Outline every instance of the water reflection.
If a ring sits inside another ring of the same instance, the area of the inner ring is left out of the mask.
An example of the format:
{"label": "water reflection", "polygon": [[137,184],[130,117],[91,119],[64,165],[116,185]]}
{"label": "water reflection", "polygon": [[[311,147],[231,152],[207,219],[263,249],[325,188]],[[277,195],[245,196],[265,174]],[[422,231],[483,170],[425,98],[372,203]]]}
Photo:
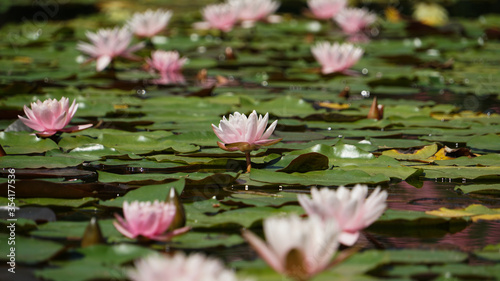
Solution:
{"label": "water reflection", "polygon": [[[390,249],[395,248],[427,248],[450,249],[465,251],[470,251],[484,248],[485,246],[500,243],[500,221],[481,221],[473,223],[460,218],[432,222],[421,219],[418,223],[401,223],[400,228],[395,229],[394,224],[388,225],[375,225],[365,232],[364,242],[370,248]],[[499,205],[493,201],[485,202],[478,198],[474,198],[466,194],[460,194],[453,190],[457,183],[434,181],[424,181],[422,188],[416,188],[403,181],[393,185],[389,189],[388,208],[398,210],[426,211],[438,209],[442,207],[451,208],[463,208],[473,204],[481,204],[491,208]]]}
{"label": "water reflection", "polygon": [[176,72],[166,72],[168,73],[163,73],[161,76],[161,78],[150,81],[155,84],[160,84],[164,85],[171,84],[183,84],[185,83],[185,79],[182,73]]}
{"label": "water reflection", "polygon": [[476,198],[472,198],[467,195],[457,193],[454,189],[457,184],[439,179],[437,181],[424,181],[423,186],[417,189],[417,188],[403,181],[399,183],[392,185],[389,191],[390,192],[390,196],[388,200],[388,208],[399,210],[428,211],[438,209],[442,207],[451,208],[464,208],[471,204],[478,204],[489,205],[484,202]]}
{"label": "water reflection", "polygon": [[410,248],[424,248],[443,249],[458,250],[468,252],[481,249],[489,245],[495,245],[500,243],[500,221],[480,221],[475,223],[472,223],[463,229],[454,233],[445,233],[440,237],[431,237],[427,236],[429,231],[433,231],[437,235],[436,228],[422,228],[421,237],[403,236],[395,236],[391,234],[383,234],[367,231],[364,239],[369,248],[389,249]]}

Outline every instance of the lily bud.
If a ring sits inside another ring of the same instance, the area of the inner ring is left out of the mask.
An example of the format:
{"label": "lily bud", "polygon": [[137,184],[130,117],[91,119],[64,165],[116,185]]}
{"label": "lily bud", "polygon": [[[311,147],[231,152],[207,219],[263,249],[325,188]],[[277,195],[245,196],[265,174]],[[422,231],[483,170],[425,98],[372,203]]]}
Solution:
{"label": "lily bud", "polygon": [[374,97],[370,110],[367,116],[368,119],[374,119],[379,120],[383,119],[383,114],[384,106],[382,105],[378,105],[376,96]]}
{"label": "lily bud", "polygon": [[173,220],[168,230],[169,231],[183,227],[186,225],[186,217],[185,210],[181,202],[178,194],[175,188],[171,188],[168,196],[166,199],[166,203],[175,205],[176,212]]}
{"label": "lily bud", "polygon": [[225,54],[226,60],[236,60],[236,56],[232,48],[230,47],[226,47],[225,50]]}
{"label": "lily bud", "polygon": [[82,248],[95,245],[97,244],[101,244],[105,242],[104,238],[96,217],[92,217],[89,223],[86,228],[82,238],[81,245]]}

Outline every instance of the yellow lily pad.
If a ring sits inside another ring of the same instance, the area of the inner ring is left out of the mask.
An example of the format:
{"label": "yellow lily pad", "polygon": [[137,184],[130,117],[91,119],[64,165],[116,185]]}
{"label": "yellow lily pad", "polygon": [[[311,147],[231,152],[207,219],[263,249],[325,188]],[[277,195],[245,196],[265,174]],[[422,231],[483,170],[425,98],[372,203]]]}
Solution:
{"label": "yellow lily pad", "polygon": [[443,217],[471,217],[472,221],[485,220],[500,220],[500,209],[491,209],[485,206],[478,204],[473,204],[463,209],[449,209],[444,207],[437,209],[439,210],[426,211],[426,214],[438,216]]}
{"label": "yellow lily pad", "polygon": [[350,104],[335,103],[329,102],[319,102],[318,104],[320,107],[332,109],[338,110],[347,109],[350,107]]}
{"label": "yellow lily pad", "polygon": [[399,149],[394,149],[388,150],[383,152],[382,155],[384,155],[392,157],[396,159],[405,160],[423,160],[428,158],[434,155],[437,151],[437,144],[433,143],[435,144],[428,145],[416,150],[409,152],[411,153],[406,153],[406,152]]}

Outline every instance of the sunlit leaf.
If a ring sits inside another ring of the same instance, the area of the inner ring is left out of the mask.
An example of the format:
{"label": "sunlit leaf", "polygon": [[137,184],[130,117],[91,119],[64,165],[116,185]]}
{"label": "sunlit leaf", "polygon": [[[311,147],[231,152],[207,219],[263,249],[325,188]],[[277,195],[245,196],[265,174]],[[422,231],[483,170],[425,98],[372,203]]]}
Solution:
{"label": "sunlit leaf", "polygon": [[473,221],[484,220],[500,220],[500,209],[491,209],[484,206],[476,204],[473,204],[463,209],[450,209],[443,207],[437,210],[428,211],[425,213],[432,215],[444,217],[471,217]]}

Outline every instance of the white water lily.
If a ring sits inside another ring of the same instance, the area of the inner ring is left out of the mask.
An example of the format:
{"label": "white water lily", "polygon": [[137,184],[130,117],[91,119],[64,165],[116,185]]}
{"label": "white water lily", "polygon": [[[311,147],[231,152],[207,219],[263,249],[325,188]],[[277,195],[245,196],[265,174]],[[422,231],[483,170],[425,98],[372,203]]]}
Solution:
{"label": "white water lily", "polygon": [[216,259],[207,257],[201,254],[197,253],[186,256],[183,252],[179,252],[171,256],[155,255],[151,255],[135,262],[135,269],[129,270],[128,273],[129,278],[134,281],[238,281],[235,273],[225,268],[223,263]]}
{"label": "white water lily", "polygon": [[168,10],[159,9],[154,11],[152,10],[148,10],[142,13],[135,13],[132,17],[127,23],[133,33],[140,37],[145,37],[150,38],[157,34],[161,31],[166,28],[172,16],[172,11]]}
{"label": "white water lily", "polygon": [[325,222],[336,221],[341,231],[339,240],[342,244],[350,246],[354,244],[358,239],[361,230],[365,228],[377,220],[383,213],[386,207],[387,191],[382,191],[378,186],[367,199],[368,190],[368,186],[357,184],[351,191],[342,185],[336,190],[325,188],[320,189],[312,188],[311,191],[312,198],[302,194],[298,196],[298,201],[309,216],[319,216]]}
{"label": "white water lily", "polygon": [[337,251],[339,245],[338,238],[340,231],[335,221],[331,220],[325,223],[323,223],[320,217],[313,215],[306,219],[302,219],[296,215],[285,217],[272,217],[264,220],[263,226],[266,242],[262,241],[259,237],[247,230],[243,230],[243,236],[264,260],[276,271],[281,274],[286,275],[297,280],[307,280],[317,274],[334,264],[332,258]]}
{"label": "white water lily", "polygon": [[340,11],[345,8],[347,4],[347,0],[308,0],[307,3],[309,8],[313,14],[317,19],[331,19]]}
{"label": "white water lily", "polygon": [[342,29],[344,33],[349,34],[353,34],[358,32],[364,29],[375,22],[377,18],[376,14],[373,13],[364,8],[344,8],[333,18]]}

